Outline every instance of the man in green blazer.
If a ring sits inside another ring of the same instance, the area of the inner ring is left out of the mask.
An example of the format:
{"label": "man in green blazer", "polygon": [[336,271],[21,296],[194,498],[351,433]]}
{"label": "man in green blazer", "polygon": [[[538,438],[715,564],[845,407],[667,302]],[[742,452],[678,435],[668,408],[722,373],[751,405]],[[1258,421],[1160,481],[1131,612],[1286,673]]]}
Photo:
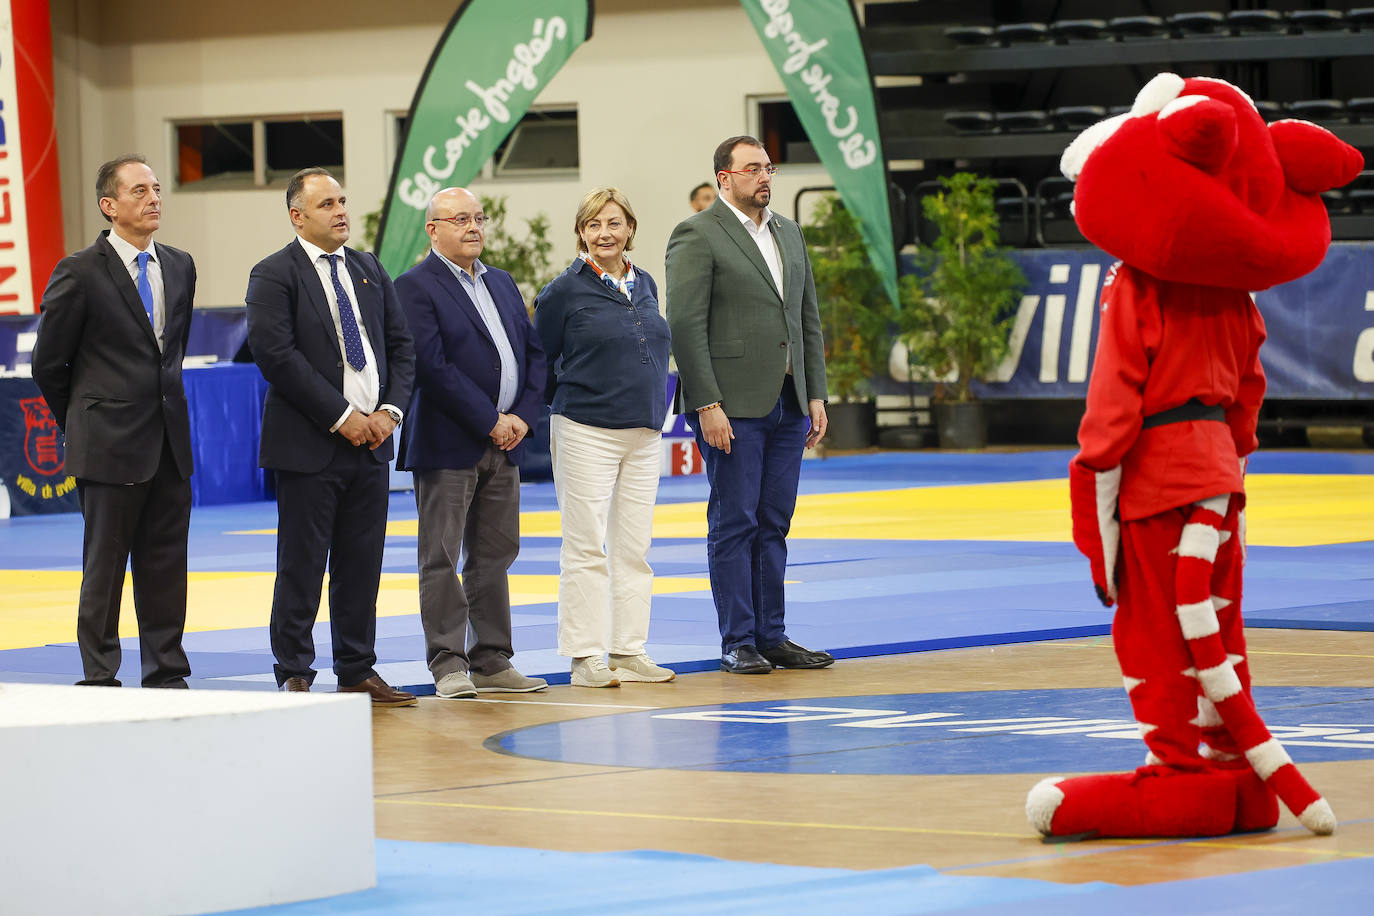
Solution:
{"label": "man in green blazer", "polygon": [[784,577],[788,534],[796,499],[802,452],[820,441],[826,429],[826,383],[822,335],[813,278],[802,234],[796,223],[770,211],[771,181],[776,168],[757,139],[736,135],[718,145],[713,162],[720,194],[712,206],[678,224],[669,241],[666,263],[668,317],[680,380],[679,393],[705,464],[709,483],[707,556],[722,640],[722,670],[743,674],[768,673],[773,667],[820,668],[834,663],[829,653],[808,651],[787,638],[784,627]]}

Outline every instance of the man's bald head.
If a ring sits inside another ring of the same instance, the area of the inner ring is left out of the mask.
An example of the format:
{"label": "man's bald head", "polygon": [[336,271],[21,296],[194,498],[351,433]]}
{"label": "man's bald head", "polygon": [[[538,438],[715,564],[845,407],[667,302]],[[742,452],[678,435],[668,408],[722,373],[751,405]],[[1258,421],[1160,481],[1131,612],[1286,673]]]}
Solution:
{"label": "man's bald head", "polygon": [[455,187],[440,190],[431,197],[426,209],[426,231],[436,252],[470,273],[475,262],[482,252],[485,239],[485,215],[480,200],[467,189]]}

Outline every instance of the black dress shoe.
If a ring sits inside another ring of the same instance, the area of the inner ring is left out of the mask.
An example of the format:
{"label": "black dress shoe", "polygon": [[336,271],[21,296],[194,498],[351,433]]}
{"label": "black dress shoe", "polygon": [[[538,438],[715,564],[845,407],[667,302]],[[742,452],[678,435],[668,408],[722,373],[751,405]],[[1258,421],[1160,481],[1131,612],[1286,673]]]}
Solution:
{"label": "black dress shoe", "polygon": [[721,670],[726,672],[740,674],[763,674],[771,672],[773,666],[753,645],[739,645],[731,652],[723,653],[721,660]]}
{"label": "black dress shoe", "polygon": [[781,644],[761,651],[762,656],[775,666],[781,668],[812,669],[824,668],[834,663],[834,657],[827,652],[807,650],[788,639]]}

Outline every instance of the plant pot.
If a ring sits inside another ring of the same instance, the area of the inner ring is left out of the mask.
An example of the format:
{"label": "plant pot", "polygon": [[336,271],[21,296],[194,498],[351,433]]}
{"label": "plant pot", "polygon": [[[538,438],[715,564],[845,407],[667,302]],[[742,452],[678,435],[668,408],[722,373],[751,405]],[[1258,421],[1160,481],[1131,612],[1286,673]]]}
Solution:
{"label": "plant pot", "polygon": [[934,406],[940,448],[953,449],[981,449],[987,446],[987,419],[983,404],[978,401],[941,401]]}
{"label": "plant pot", "polygon": [[824,441],[832,450],[849,450],[867,448],[876,442],[876,407],[873,401],[858,402],[835,402],[826,406],[828,424]]}

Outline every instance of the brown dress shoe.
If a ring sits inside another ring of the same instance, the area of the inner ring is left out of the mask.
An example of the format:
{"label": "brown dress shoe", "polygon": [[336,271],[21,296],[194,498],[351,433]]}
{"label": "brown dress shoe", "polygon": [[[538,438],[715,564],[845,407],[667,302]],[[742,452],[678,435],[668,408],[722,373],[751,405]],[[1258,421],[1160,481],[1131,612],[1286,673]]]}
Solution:
{"label": "brown dress shoe", "polygon": [[280,689],[286,692],[310,692],[310,685],[304,677],[294,676],[287,679],[282,685]]}
{"label": "brown dress shoe", "polygon": [[418,701],[415,695],[407,692],[396,690],[390,686],[377,674],[360,683],[350,686],[338,686],[337,692],[360,692],[369,694],[374,707],[399,707],[416,705]]}

